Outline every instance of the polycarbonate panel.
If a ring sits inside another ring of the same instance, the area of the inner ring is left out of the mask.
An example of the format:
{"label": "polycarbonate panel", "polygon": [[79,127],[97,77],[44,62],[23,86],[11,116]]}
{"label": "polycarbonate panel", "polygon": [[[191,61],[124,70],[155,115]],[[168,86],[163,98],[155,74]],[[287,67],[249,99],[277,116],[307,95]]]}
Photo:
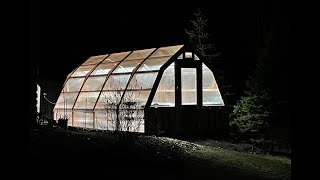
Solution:
{"label": "polycarbonate panel", "polygon": [[[150,94],[151,90],[139,90],[133,91],[127,90],[124,95],[121,106],[121,108],[144,108],[145,105],[147,101]],[[128,107],[128,105],[126,105],[126,102],[133,102],[137,103],[135,104],[131,107]]]}
{"label": "polycarbonate panel", "polygon": [[87,61],[82,64],[84,65],[91,65],[100,63],[102,60],[108,56],[108,54],[105,55],[91,56]]}
{"label": "polycarbonate panel", "polygon": [[184,46],[182,45],[178,45],[176,46],[171,46],[158,48],[150,57],[152,58],[155,57],[171,56],[170,57],[173,55]]}
{"label": "polycarbonate panel", "polygon": [[114,63],[109,63],[99,64],[95,70],[90,74],[92,75],[104,75],[108,74],[111,69],[115,66],[116,66],[118,62]]}
{"label": "polycarbonate panel", "polygon": [[[120,123],[119,130],[122,131],[139,132],[144,132],[144,120],[142,119],[140,120],[124,121],[120,121]],[[134,111],[133,113],[135,113]]]}
{"label": "polycarbonate panel", "polygon": [[164,64],[171,58],[171,56],[167,56],[165,57],[161,57],[149,58],[143,62],[143,63],[139,68],[137,71],[138,72],[146,71],[150,71],[159,70],[163,65]]}
{"label": "polycarbonate panel", "polygon": [[202,67],[203,89],[203,105],[219,105],[224,106],[224,103],[219,90],[213,74],[211,70],[203,63],[202,62]]}
{"label": "polycarbonate panel", "polygon": [[129,52],[114,53],[112,54],[101,63],[107,63],[118,62],[124,59],[130,52],[128,51]]}
{"label": "polycarbonate panel", "polygon": [[85,78],[69,78],[66,83],[64,87],[62,92],[74,92],[79,91],[82,85]]}
{"label": "polycarbonate panel", "polygon": [[113,72],[114,73],[129,73],[133,71],[142,61],[144,59],[141,59],[137,60],[132,60],[128,61],[126,60],[122,61],[119,65]]}
{"label": "polycarbonate panel", "polygon": [[93,109],[94,106],[97,100],[99,93],[100,92],[81,92],[74,107],[74,109]]}
{"label": "polycarbonate panel", "polygon": [[135,74],[132,78],[129,84],[127,89],[129,90],[136,89],[151,89],[153,86],[156,78],[158,74],[158,72],[153,72],[151,73],[135,73]]}
{"label": "polycarbonate panel", "polygon": [[139,50],[133,51],[125,60],[125,61],[132,60],[139,60],[144,59],[152,53],[156,48],[150,48],[152,49]]}
{"label": "polycarbonate panel", "polygon": [[65,109],[63,108],[72,109],[73,106],[75,101],[78,94],[79,93],[61,93],[56,103],[55,108],[58,108]]}
{"label": "polycarbonate panel", "polygon": [[194,60],[201,60],[199,58],[195,53],[194,56]]}
{"label": "polycarbonate panel", "polygon": [[78,77],[85,76],[96,66],[94,65],[88,65],[84,66],[81,66],[73,73],[71,77]]}
{"label": "polycarbonate panel", "polygon": [[96,111],[95,112],[95,128],[102,130],[112,130],[110,124],[110,116],[107,116],[107,112],[109,111],[103,110],[98,110]]}
{"label": "polycarbonate panel", "polygon": [[122,95],[124,91],[120,91],[116,90],[117,91],[105,91],[101,92],[101,94],[97,102],[95,109],[106,109],[108,108],[107,104],[111,102],[115,102],[117,104],[120,102],[121,98]]}
{"label": "polycarbonate panel", "polygon": [[107,76],[101,76],[97,77],[89,77],[86,81],[82,89],[80,90],[83,91],[100,91],[102,88],[104,81],[105,83],[106,77]]}
{"label": "polycarbonate panel", "polygon": [[104,109],[100,109],[102,110],[95,110],[95,121],[107,121],[108,120],[107,117],[107,113],[108,111]]}
{"label": "polycarbonate panel", "polygon": [[190,52],[185,52],[185,58],[192,58],[192,54],[194,53]]}
{"label": "polycarbonate panel", "polygon": [[73,126],[87,128],[93,128],[93,112],[83,111],[74,111],[73,114]]}
{"label": "polycarbonate panel", "polygon": [[181,101],[182,105],[196,105],[197,103],[197,90],[196,92],[197,87],[196,70],[196,68],[181,68]]}
{"label": "polycarbonate panel", "polygon": [[123,75],[111,75],[108,79],[103,89],[104,90],[124,90],[127,84],[130,77],[130,74],[125,74]]}
{"label": "polycarbonate panel", "polygon": [[155,95],[151,104],[151,106],[157,105],[158,106],[171,106],[169,107],[175,106],[175,80],[174,67],[174,63],[171,64],[171,65],[167,67],[162,76],[157,89]]}
{"label": "polycarbonate panel", "polygon": [[66,118],[68,119],[68,125],[72,126],[71,125],[72,119],[72,112],[69,108],[68,110],[64,109],[54,109],[54,119],[59,120],[57,119]]}

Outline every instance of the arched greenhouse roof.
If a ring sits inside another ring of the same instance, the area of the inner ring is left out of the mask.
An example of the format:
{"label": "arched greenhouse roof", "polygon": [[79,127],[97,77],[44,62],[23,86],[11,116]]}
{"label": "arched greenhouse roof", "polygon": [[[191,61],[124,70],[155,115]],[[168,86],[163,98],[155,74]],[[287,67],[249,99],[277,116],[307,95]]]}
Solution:
{"label": "arched greenhouse roof", "polygon": [[114,95],[119,92],[121,97],[128,92],[134,95],[138,93],[140,102],[142,107],[146,104],[150,93],[160,69],[165,63],[183,47],[183,45],[175,45],[177,46],[172,46],[139,50],[93,56],[89,58],[72,72],[68,76],[65,82],[62,90],[54,109],[57,110],[96,110],[103,109],[106,102],[106,97]]}

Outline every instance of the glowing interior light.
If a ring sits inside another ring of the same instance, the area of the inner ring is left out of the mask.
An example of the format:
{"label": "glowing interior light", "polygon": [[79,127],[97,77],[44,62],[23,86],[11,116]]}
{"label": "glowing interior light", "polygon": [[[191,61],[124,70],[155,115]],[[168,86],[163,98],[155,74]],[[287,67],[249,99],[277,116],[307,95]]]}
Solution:
{"label": "glowing interior light", "polygon": [[194,56],[194,60],[201,60],[199,58],[195,53]]}
{"label": "glowing interior light", "polygon": [[192,52],[185,52],[185,58],[192,58]]}

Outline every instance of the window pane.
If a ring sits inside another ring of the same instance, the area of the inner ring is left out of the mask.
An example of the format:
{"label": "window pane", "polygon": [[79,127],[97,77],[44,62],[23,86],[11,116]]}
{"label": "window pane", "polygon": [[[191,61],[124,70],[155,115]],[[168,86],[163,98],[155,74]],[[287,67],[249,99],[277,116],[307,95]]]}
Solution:
{"label": "window pane", "polygon": [[199,58],[195,53],[194,56],[194,60],[201,60]]}
{"label": "window pane", "polygon": [[119,53],[114,53],[112,54],[101,63],[103,63],[118,62],[124,59],[130,52],[123,52]]}
{"label": "window pane", "polygon": [[88,59],[85,63],[82,64],[84,65],[90,65],[97,64],[103,60],[104,58],[108,56],[109,55],[101,55],[97,56],[93,56]]}
{"label": "window pane", "polygon": [[73,73],[71,77],[76,77],[85,76],[96,66],[94,65],[90,65],[86,66],[81,66]]}
{"label": "window pane", "polygon": [[152,54],[141,66],[138,70],[138,72],[141,71],[146,71],[159,70],[165,62],[166,63],[182,46],[183,45],[179,45],[177,46],[172,46],[159,48],[154,52]]}
{"label": "window pane", "polygon": [[107,116],[107,112],[109,111],[103,110],[96,110],[95,113],[95,121],[96,123],[95,128],[103,130],[112,130],[110,125],[111,124],[107,122],[111,120],[112,119],[106,119],[110,117],[111,116]]}
{"label": "window pane", "polygon": [[114,91],[105,91],[101,92],[101,94],[99,98],[96,106],[95,109],[105,109],[107,108],[107,104],[113,102],[114,104],[118,104],[120,101],[122,95],[124,91],[120,91],[116,90]]}
{"label": "window pane", "polygon": [[224,106],[224,103],[220,93],[216,82],[213,74],[211,70],[203,63],[202,62],[203,75],[202,73],[203,79],[203,105],[220,105]]}
{"label": "window pane", "polygon": [[174,63],[172,63],[164,72],[159,83],[158,87],[153,100],[151,104],[151,106],[157,105],[162,106],[175,106],[175,80],[174,67]]}
{"label": "window pane", "polygon": [[182,48],[183,45],[178,45],[176,46],[171,46],[158,48],[150,57],[153,58],[153,57],[157,57],[170,56],[170,57],[175,54],[178,50]]}
{"label": "window pane", "polygon": [[156,48],[151,48],[153,49],[149,49],[141,50],[134,51],[123,61],[134,60],[139,60],[144,59],[152,53],[155,49]]}
{"label": "window pane", "polygon": [[196,69],[194,68],[181,68],[181,91],[182,101],[182,105],[196,105],[197,103],[196,78]]}
{"label": "window pane", "polygon": [[108,73],[113,67],[117,65],[117,63],[106,63],[98,65],[98,67],[93,71],[91,75],[101,75],[108,74]]}
{"label": "window pane", "polygon": [[72,109],[73,106],[76,98],[78,94],[79,93],[61,93],[56,103],[55,108],[60,108],[65,109],[63,108]]}
{"label": "window pane", "polygon": [[61,118],[67,117],[68,119],[68,125],[72,126],[71,125],[72,119],[72,111],[70,109],[66,110],[62,109],[54,109],[54,117],[52,117],[56,120],[60,119]]}
{"label": "window pane", "polygon": [[67,82],[64,87],[62,92],[73,92],[80,91],[80,89],[82,85],[85,78],[69,78]]}
{"label": "window pane", "polygon": [[76,109],[93,109],[94,106],[98,97],[99,93],[100,92],[81,92],[74,107]]}
{"label": "window pane", "polygon": [[129,90],[132,89],[151,89],[153,86],[158,73],[159,72],[154,72],[152,73],[136,73],[131,80],[129,85],[127,89]]}
{"label": "window pane", "polygon": [[185,52],[185,58],[192,58],[192,52]]}
{"label": "window pane", "polygon": [[149,58],[139,67],[138,72],[144,71],[148,71],[159,70],[162,66],[165,63],[169,60],[171,56],[168,56],[164,57],[159,57]]}
{"label": "window pane", "polygon": [[111,75],[108,79],[103,89],[106,90],[124,90],[127,84],[130,77],[130,74],[126,74],[124,75]]}
{"label": "window pane", "polygon": [[125,73],[132,72],[134,68],[138,66],[142,61],[144,59],[141,59],[137,60],[132,60],[128,61],[126,60],[122,61],[119,65],[113,72],[114,73]]}
{"label": "window pane", "polygon": [[[127,90],[125,93],[125,94],[122,101],[121,108],[144,108],[145,105],[147,101],[150,94],[151,90],[147,90],[133,91]],[[128,106],[127,103],[128,102],[133,102],[135,103],[131,106]]]}
{"label": "window pane", "polygon": [[97,91],[102,89],[103,84],[106,79],[106,76],[101,76],[103,77],[89,77],[85,83],[81,91]]}
{"label": "window pane", "polygon": [[93,128],[93,112],[81,111],[74,111],[73,116],[73,126],[87,128]]}

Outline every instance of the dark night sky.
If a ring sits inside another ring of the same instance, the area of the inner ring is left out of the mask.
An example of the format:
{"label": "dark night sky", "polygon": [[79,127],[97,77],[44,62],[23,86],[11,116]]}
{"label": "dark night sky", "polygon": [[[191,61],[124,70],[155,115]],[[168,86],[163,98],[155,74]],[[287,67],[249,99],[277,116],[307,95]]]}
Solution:
{"label": "dark night sky", "polygon": [[255,14],[257,10],[255,1],[197,1],[191,2],[183,1],[179,5],[172,1],[152,1],[128,3],[125,1],[118,1],[110,3],[98,1],[74,1],[76,2],[56,1],[51,2],[43,1],[31,1],[29,5],[29,53],[30,61],[36,62],[39,67],[39,75],[41,78],[59,81],[64,81],[67,75],[90,56],[124,51],[180,44],[184,44],[185,36],[184,28],[186,28],[193,13],[197,8],[201,8],[209,20],[209,29],[222,53],[222,59],[226,75],[233,83],[240,85],[247,77],[249,69],[253,66],[255,59],[257,35]]}

